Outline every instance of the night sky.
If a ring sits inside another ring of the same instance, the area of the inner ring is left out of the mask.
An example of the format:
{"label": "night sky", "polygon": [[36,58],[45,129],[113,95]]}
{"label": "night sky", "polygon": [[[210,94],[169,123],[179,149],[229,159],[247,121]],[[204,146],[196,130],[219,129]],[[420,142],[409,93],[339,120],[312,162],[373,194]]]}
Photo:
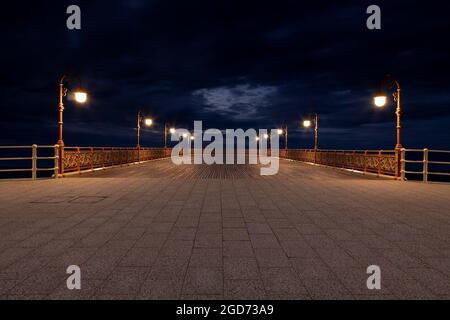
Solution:
{"label": "night sky", "polygon": [[[80,107],[68,99],[64,115],[65,145],[98,146],[135,146],[136,111],[153,116],[155,127],[142,133],[142,146],[162,146],[164,121],[191,130],[194,120],[203,120],[203,128],[275,128],[287,121],[290,131],[290,147],[309,148],[313,146],[313,132],[300,128],[300,121],[316,110],[319,114],[320,130],[320,147],[324,149],[392,149],[395,144],[395,109],[393,103],[381,110],[373,106],[372,97],[386,73],[390,73],[402,85],[403,129],[402,145],[411,148],[437,148],[450,149],[450,9],[447,1],[341,1],[332,3],[321,1],[186,1],[155,1],[133,0],[111,1],[3,1],[0,12],[2,41],[0,62],[2,72],[0,92],[1,128],[0,145],[55,144],[57,136],[59,78],[65,73],[78,74],[89,93],[89,104]],[[71,31],[66,28],[66,7],[72,4],[80,5],[82,13],[82,31]],[[372,4],[380,5],[382,12],[382,30],[369,31],[366,26],[366,8]]]}

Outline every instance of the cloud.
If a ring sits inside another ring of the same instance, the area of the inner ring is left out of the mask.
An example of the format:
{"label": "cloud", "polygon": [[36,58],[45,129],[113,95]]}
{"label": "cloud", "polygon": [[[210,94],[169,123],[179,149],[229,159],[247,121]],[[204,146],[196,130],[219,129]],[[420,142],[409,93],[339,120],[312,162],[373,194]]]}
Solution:
{"label": "cloud", "polygon": [[206,111],[217,113],[230,119],[231,120],[245,120],[256,119],[261,116],[257,113],[260,109],[268,106],[270,102],[270,97],[277,93],[278,89],[274,86],[253,86],[249,84],[242,84],[232,87],[227,87],[205,88],[196,90],[191,94],[195,97],[202,98]]}

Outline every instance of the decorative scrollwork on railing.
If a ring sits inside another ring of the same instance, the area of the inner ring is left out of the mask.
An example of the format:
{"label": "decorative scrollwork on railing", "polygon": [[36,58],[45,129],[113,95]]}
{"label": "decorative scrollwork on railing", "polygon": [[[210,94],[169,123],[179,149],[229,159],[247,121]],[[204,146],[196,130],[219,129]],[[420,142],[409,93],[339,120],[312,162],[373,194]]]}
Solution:
{"label": "decorative scrollwork on railing", "polygon": [[395,175],[397,163],[397,158],[394,151],[391,150],[387,151],[367,151],[329,150],[316,150],[310,149],[300,150],[292,149],[280,151],[280,157],[305,162],[319,164],[329,166],[368,172],[376,173],[380,175]]}
{"label": "decorative scrollwork on railing", "polygon": [[95,148],[65,147],[63,154],[63,172],[73,172],[85,170],[115,166],[163,158],[170,156],[171,149],[165,148]]}

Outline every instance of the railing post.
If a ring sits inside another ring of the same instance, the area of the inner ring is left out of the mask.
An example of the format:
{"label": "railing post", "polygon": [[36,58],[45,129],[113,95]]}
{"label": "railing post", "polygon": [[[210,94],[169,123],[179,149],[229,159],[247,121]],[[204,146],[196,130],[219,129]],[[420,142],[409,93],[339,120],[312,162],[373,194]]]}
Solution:
{"label": "railing post", "polygon": [[102,168],[105,168],[105,148],[102,148],[102,158],[101,156],[102,160]]}
{"label": "railing post", "polygon": [[378,175],[381,175],[382,171],[381,173],[381,168],[382,154],[382,150],[379,150],[378,155]]}
{"label": "railing post", "polygon": [[357,151],[353,150],[352,157],[352,170],[355,170],[355,164],[356,152]]}
{"label": "railing post", "polygon": [[90,162],[91,170],[95,169],[94,168],[94,152],[93,147],[90,147],[91,159],[90,159],[91,161]]}
{"label": "railing post", "polygon": [[405,159],[406,152],[405,148],[402,148],[401,151],[401,157],[400,161],[401,165],[401,181],[405,181],[405,177],[406,161],[406,157]]}
{"label": "railing post", "polygon": [[368,152],[369,151],[365,150],[364,155],[364,173],[368,172],[367,171],[367,160]]}
{"label": "railing post", "polygon": [[59,147],[59,155],[58,153],[59,161],[58,167],[59,169],[59,173],[62,177],[64,173],[64,165],[65,153],[65,149],[64,145],[58,145]]}
{"label": "railing post", "polygon": [[38,145],[34,144],[32,146],[32,180],[36,180],[37,174],[37,146]]}
{"label": "railing post", "polygon": [[423,182],[427,183],[428,181],[428,160],[429,152],[428,148],[425,148],[423,151]]}
{"label": "railing post", "polygon": [[59,147],[60,146],[56,145],[54,147],[54,178],[57,179],[59,174]]}
{"label": "railing post", "polygon": [[80,173],[81,169],[81,156],[80,147],[78,147],[76,148],[77,152],[76,150],[77,154],[77,165],[78,173]]}

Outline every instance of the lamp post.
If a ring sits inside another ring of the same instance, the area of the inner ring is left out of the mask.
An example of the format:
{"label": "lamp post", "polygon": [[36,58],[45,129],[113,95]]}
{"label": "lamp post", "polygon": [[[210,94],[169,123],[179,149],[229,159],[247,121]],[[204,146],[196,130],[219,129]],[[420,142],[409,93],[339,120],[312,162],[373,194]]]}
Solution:
{"label": "lamp post", "polygon": [[278,135],[282,135],[284,134],[285,141],[284,142],[284,149],[287,150],[288,146],[288,127],[289,126],[285,125],[278,129],[277,130]]}
{"label": "lamp post", "polygon": [[[67,96],[68,89],[64,85],[65,82],[70,79],[68,75],[63,75],[60,80],[59,85],[59,137],[57,143],[59,147],[59,151],[58,168],[59,174],[63,174],[63,155],[64,151],[63,130],[63,121],[64,101],[64,97]],[[79,78],[77,78],[79,83],[79,87],[74,90],[74,97],[75,101],[82,104],[87,101],[87,93],[82,89],[81,82]]]}
{"label": "lamp post", "polygon": [[[315,126],[314,133],[314,149],[317,150],[318,148],[318,136],[319,132],[318,125],[318,113],[314,113],[314,122]],[[303,122],[303,126],[307,128],[308,128],[311,126],[312,122],[311,120],[304,120]]]}
{"label": "lamp post", "polygon": [[164,131],[164,148],[167,148],[167,137],[168,131],[172,134],[176,132],[175,128],[171,127],[169,129],[169,127],[166,122],[165,124]]}
{"label": "lamp post", "polygon": [[137,148],[140,149],[140,134],[141,124],[143,119],[146,126],[150,126],[153,124],[153,120],[150,118],[143,118],[142,115],[141,111],[138,111],[137,118]]}
{"label": "lamp post", "polygon": [[400,91],[401,91],[399,82],[395,79],[391,79],[390,75],[386,75],[385,79],[381,82],[380,91],[374,96],[374,102],[375,106],[380,108],[384,107],[387,103],[387,94],[384,88],[395,91],[392,94],[393,98],[396,103],[396,140],[395,150],[396,158],[396,177],[400,177],[400,162],[401,158],[400,155],[402,147],[401,142],[401,99]]}

